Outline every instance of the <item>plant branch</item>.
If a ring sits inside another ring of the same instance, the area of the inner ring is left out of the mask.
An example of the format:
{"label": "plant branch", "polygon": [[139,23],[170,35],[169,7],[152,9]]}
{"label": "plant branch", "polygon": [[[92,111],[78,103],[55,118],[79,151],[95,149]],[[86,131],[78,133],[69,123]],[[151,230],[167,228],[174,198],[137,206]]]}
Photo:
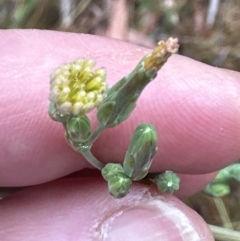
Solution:
{"label": "plant branch", "polygon": [[100,170],[104,167],[104,164],[97,159],[91,152],[89,149],[85,149],[87,150],[82,150],[80,151],[83,156],[85,157],[88,162],[96,168]]}
{"label": "plant branch", "polygon": [[214,238],[220,241],[239,241],[240,239],[240,232],[232,230],[226,228],[220,227],[213,225],[208,225],[214,236]]}

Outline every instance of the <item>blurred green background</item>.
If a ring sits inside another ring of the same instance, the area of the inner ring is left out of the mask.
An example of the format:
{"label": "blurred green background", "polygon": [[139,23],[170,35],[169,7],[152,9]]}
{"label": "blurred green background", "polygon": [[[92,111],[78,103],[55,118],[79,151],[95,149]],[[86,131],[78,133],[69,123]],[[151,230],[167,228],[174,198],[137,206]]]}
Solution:
{"label": "blurred green background", "polygon": [[191,1],[183,0],[133,0],[129,1],[125,0],[39,0],[0,0],[0,28],[4,29],[15,28],[31,28],[56,30],[94,34],[117,38],[147,47],[153,47],[158,40],[167,38],[169,36],[174,36],[179,38],[181,45],[180,54],[190,57],[211,65],[236,70],[240,70],[240,1],[236,0],[195,0]]}
{"label": "blurred green background", "polygon": [[[180,44],[180,48],[179,53],[213,66],[225,68],[240,71],[240,0],[191,0],[193,1],[182,0],[66,0],[0,0],[0,29],[25,28],[30,28],[54,30],[70,32],[87,33],[115,38],[150,48],[154,47],[159,40],[168,38],[170,36],[178,37]],[[221,198],[215,198],[207,195],[201,192],[185,200],[186,203],[194,209],[210,224],[221,226],[232,230],[236,230],[240,231],[240,185],[234,182],[231,185],[231,193],[225,197]],[[2,194],[8,193],[9,189],[2,189]],[[221,240],[236,240],[229,237]]]}

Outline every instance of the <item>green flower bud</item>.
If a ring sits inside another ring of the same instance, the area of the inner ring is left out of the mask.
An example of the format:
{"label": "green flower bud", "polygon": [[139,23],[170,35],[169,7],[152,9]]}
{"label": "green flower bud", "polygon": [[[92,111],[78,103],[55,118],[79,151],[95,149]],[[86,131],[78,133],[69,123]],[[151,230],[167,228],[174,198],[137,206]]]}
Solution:
{"label": "green flower bud", "polygon": [[222,197],[228,195],[230,192],[230,188],[228,184],[224,183],[212,183],[208,185],[204,188],[204,192],[212,196],[217,197]]}
{"label": "green flower bud", "polygon": [[158,188],[161,192],[168,193],[172,193],[177,190],[179,189],[180,178],[174,172],[170,171],[165,171],[167,172],[158,175],[155,180],[156,183]]}
{"label": "green flower bud", "polygon": [[177,51],[178,47],[178,43],[177,39],[169,38],[166,42],[162,41],[158,43],[160,44],[154,49],[152,53],[144,57],[130,74],[122,79],[118,82],[110,89],[108,91],[107,96],[103,101],[98,108],[98,114],[97,112],[98,119],[101,125],[105,127],[114,127],[119,124],[123,121],[127,119],[134,109],[136,105],[136,103],[144,88],[157,76],[157,72],[163,65],[171,55],[173,53]]}
{"label": "green flower bud", "polygon": [[98,110],[97,116],[100,123],[102,125],[106,128],[114,127],[118,125],[122,122],[127,119],[134,109],[137,101],[141,93],[146,86],[156,75],[156,69],[146,72],[143,67],[142,67],[137,70],[135,70],[133,75],[129,74],[131,75],[124,77],[127,79],[119,82],[124,83],[120,88],[113,87],[113,89],[109,91],[107,96],[99,107]]}
{"label": "green flower bud", "polygon": [[67,122],[66,126],[66,130],[70,138],[75,142],[82,142],[84,141],[90,136],[91,132],[91,127],[89,118],[85,115],[81,115],[83,116],[73,117]]}
{"label": "green flower bud", "polygon": [[152,162],[154,156],[157,150],[157,133],[155,128],[153,125],[145,124],[140,124],[136,129],[133,135],[128,149],[124,160],[123,166],[125,174],[129,176],[132,180],[140,180],[144,178],[147,174]]}
{"label": "green flower bud", "polygon": [[102,168],[101,172],[104,179],[107,181],[109,180],[120,173],[124,173],[122,165],[117,163],[109,163],[105,165],[104,168]]}
{"label": "green flower bud", "polygon": [[121,198],[127,195],[129,191],[130,187],[132,183],[132,180],[123,173],[118,173],[118,174],[112,177],[108,180],[108,188],[111,195],[115,198]]}

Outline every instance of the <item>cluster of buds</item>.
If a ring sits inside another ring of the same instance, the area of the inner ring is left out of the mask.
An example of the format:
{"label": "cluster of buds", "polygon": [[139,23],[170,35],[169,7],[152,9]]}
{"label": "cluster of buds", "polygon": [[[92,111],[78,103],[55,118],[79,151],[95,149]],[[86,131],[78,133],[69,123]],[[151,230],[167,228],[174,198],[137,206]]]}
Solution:
{"label": "cluster of buds", "polygon": [[113,163],[109,163],[105,165],[101,172],[103,177],[108,183],[108,189],[110,194],[115,198],[121,198],[125,196],[126,196],[129,191],[132,181],[124,172],[123,168],[121,164]]}
{"label": "cluster of buds", "polygon": [[105,180],[108,181],[110,194],[116,197],[124,197],[128,192],[132,181],[137,181],[143,179],[147,174],[152,162],[153,158],[156,153],[157,149],[157,134],[156,130],[153,125],[145,124],[140,124],[136,129],[133,134],[129,147],[127,151],[124,159],[123,166],[120,164],[108,163],[102,170],[102,174]]}
{"label": "cluster of buds", "polygon": [[[138,126],[134,132],[124,159],[123,164],[116,163],[102,164],[91,152],[91,148],[93,143],[104,129],[115,127],[128,118],[134,109],[138,99],[144,89],[157,75],[158,71],[172,54],[176,52],[178,48],[178,43],[177,39],[170,38],[166,41],[160,41],[157,47],[149,54],[145,56],[131,73],[119,81],[109,89],[107,89],[106,78],[106,74],[104,69],[92,70],[95,64],[93,60],[87,59],[80,59],[68,64],[65,64],[55,70],[51,76],[49,100],[50,100],[49,113],[50,117],[54,120],[62,123],[65,129],[66,139],[73,149],[79,152],[95,167],[101,170],[102,176],[108,183],[108,188],[111,195],[116,198],[121,198],[128,194],[132,181],[139,181],[146,177],[153,160],[153,158],[157,151],[157,133],[155,127],[149,124],[142,124]],[[155,175],[153,179],[148,179],[155,183],[161,191],[170,193],[178,189],[180,180],[176,174],[168,170],[167,172]],[[90,120],[86,114],[90,111],[97,106],[97,111],[98,127],[92,133]]]}
{"label": "cluster of buds", "polygon": [[51,76],[50,85],[50,91],[49,100],[53,103],[56,110],[61,116],[68,115],[75,115],[75,116],[90,112],[94,108],[98,106],[103,100],[105,98],[107,89],[106,78],[106,74],[104,69],[92,70],[95,64],[93,60],[85,59],[79,59],[71,63],[62,65],[61,67],[55,70]]}

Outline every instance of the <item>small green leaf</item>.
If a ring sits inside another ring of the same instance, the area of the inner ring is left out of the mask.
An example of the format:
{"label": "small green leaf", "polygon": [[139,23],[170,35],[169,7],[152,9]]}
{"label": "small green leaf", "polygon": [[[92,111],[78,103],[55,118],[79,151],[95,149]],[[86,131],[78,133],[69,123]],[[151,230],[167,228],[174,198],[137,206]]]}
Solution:
{"label": "small green leaf", "polygon": [[127,119],[130,115],[136,106],[136,102],[138,98],[138,96],[135,97],[130,100],[123,108],[120,112],[117,119],[117,123],[120,123]]}
{"label": "small green leaf", "polygon": [[229,166],[231,167],[230,173],[231,177],[237,181],[240,182],[240,163],[235,163]]}
{"label": "small green leaf", "polygon": [[99,121],[102,124],[100,125],[106,126],[107,123],[113,111],[114,107],[116,103],[113,101],[109,101],[107,102],[106,102],[101,105],[100,106],[97,113],[97,117]]}
{"label": "small green leaf", "polygon": [[223,197],[229,194],[230,192],[230,188],[228,184],[224,183],[212,183],[208,185],[204,188],[204,192],[212,196],[217,197]]}
{"label": "small green leaf", "polygon": [[113,95],[116,94],[119,89],[125,84],[127,80],[125,76],[124,78],[123,78],[120,80],[108,90],[107,97],[108,99],[108,97]]}

